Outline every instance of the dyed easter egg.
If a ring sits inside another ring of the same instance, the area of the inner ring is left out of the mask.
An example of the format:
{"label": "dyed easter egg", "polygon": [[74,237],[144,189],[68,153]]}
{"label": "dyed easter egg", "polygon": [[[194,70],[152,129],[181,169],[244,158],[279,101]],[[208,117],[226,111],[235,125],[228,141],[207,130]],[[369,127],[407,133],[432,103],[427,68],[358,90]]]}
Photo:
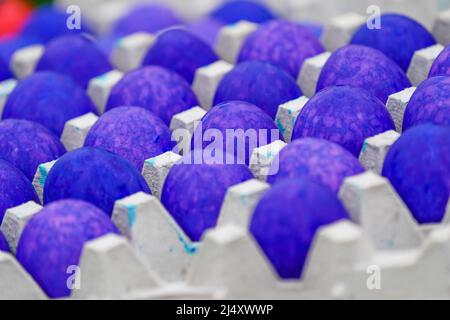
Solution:
{"label": "dyed easter egg", "polygon": [[6,239],[1,231],[0,232],[0,251],[9,252],[10,250],[9,246],[6,240]]}
{"label": "dyed easter egg", "polygon": [[69,120],[91,112],[96,113],[96,109],[83,88],[69,77],[64,75],[52,72],[38,72],[20,81],[8,98],[2,117],[4,119],[12,118],[30,120],[41,124],[58,136],[62,134],[65,123]]}
{"label": "dyed easter egg", "polygon": [[317,85],[317,92],[327,87],[340,85],[356,87],[365,89],[372,93],[384,103],[385,103],[390,95],[411,86],[410,82],[401,68],[393,61],[387,57],[380,51],[369,47],[356,45],[349,45],[339,49],[332,54],[322,70]]}
{"label": "dyed easter egg", "polygon": [[18,206],[26,202],[33,201],[39,203],[38,197],[30,181],[22,172],[11,164],[3,160],[0,160],[0,225],[2,221],[5,213],[7,209]]}
{"label": "dyed easter egg", "polygon": [[220,30],[225,24],[220,21],[211,17],[208,17],[192,22],[186,26],[188,30],[194,34],[205,42],[212,47],[215,45]]}
{"label": "dyed easter egg", "polygon": [[431,78],[421,83],[412,96],[406,108],[404,115],[402,128],[405,130],[414,126],[428,122],[440,125],[445,125],[450,126],[450,77],[439,76],[437,77]]}
{"label": "dyed easter egg", "polygon": [[112,68],[107,58],[93,40],[84,35],[71,35],[56,38],[46,45],[45,51],[38,63],[36,69],[39,71],[52,71],[61,73],[73,77],[83,88],[87,88],[89,81],[95,77],[103,74],[111,70]]}
{"label": "dyed easter egg", "polygon": [[265,22],[271,20],[275,18],[274,14],[265,6],[263,4],[253,1],[249,1],[235,0],[226,2],[212,12],[211,16],[218,20],[219,20],[226,24],[232,24],[244,20],[256,23],[260,23]]}
{"label": "dyed easter egg", "polygon": [[13,76],[10,70],[9,66],[5,61],[5,60],[0,57],[0,81],[2,81],[8,79],[13,78]]}
{"label": "dyed easter egg", "polygon": [[180,162],[173,166],[166,179],[163,188],[161,201],[166,208],[192,241],[199,241],[206,229],[214,227],[217,221],[221,206],[227,190],[231,186],[253,178],[253,175],[247,166],[239,164],[222,164],[217,162],[205,155],[198,163],[194,161],[193,153],[183,157]]}
{"label": "dyed easter egg", "polygon": [[182,20],[169,8],[163,5],[154,5],[140,5],[135,7],[121,18],[115,23],[112,32],[117,35],[123,36],[138,32],[156,33],[161,30],[172,26],[181,24]]}
{"label": "dyed easter egg", "polygon": [[157,65],[175,71],[190,83],[192,83],[197,69],[210,64],[218,60],[217,56],[209,45],[189,31],[181,28],[172,28],[163,32],[158,36],[156,41],[146,55],[143,61],[143,65]]}
{"label": "dyed easter egg", "polygon": [[351,44],[363,45],[374,48],[379,50],[398,64],[405,72],[407,71],[415,51],[434,45],[436,41],[433,36],[426,28],[416,21],[406,16],[398,14],[384,14],[379,16],[381,28],[369,28],[365,22],[355,33],[351,41]]}
{"label": "dyed easter egg", "polygon": [[305,178],[300,179],[287,179],[275,185],[265,193],[257,205],[251,220],[250,227],[251,233],[278,273],[281,278],[300,278],[308,253],[317,230],[321,227],[335,222],[339,220],[348,218],[348,214],[337,197],[329,188]]}
{"label": "dyed easter egg", "polygon": [[138,170],[129,162],[118,155],[102,149],[89,147],[85,147],[73,151],[66,154],[57,161],[50,171],[47,177],[44,188],[44,203],[46,204],[63,199],[77,199],[86,201],[95,205],[111,216],[115,200],[121,199],[138,192],[143,192],[150,193],[148,186]]}
{"label": "dyed easter egg", "polygon": [[298,24],[286,21],[278,20],[268,22],[263,24],[247,38],[243,45],[239,55],[238,62],[253,60],[268,62],[281,68],[288,72],[296,79],[299,75],[300,69],[305,59],[312,57],[323,52],[324,50],[318,39],[306,28]]}
{"label": "dyed easter egg", "polygon": [[254,148],[262,146],[278,140],[282,140],[281,135],[272,118],[257,106],[243,101],[230,101],[213,107],[203,118],[201,123],[197,126],[192,139],[192,148],[207,150],[212,153],[217,150],[234,155],[238,162],[248,164]]}
{"label": "dyed easter egg", "polygon": [[107,105],[106,110],[123,106],[137,106],[145,108],[152,112],[159,117],[168,125],[174,115],[181,112],[198,105],[198,101],[189,84],[181,77],[172,71],[156,66],[147,66],[127,73],[112,89]]}
{"label": "dyed easter egg", "polygon": [[119,107],[111,110],[102,115],[89,132],[85,141],[84,146],[101,148],[117,154],[132,163],[138,171],[141,171],[145,160],[172,150],[174,146],[171,140],[171,132],[161,119],[145,109],[138,107]]}
{"label": "dyed easter egg", "polygon": [[236,100],[245,101],[258,106],[273,118],[275,118],[279,105],[302,96],[302,92],[294,79],[286,72],[268,63],[256,61],[248,61],[240,64],[231,71],[223,78],[218,87],[215,95],[214,104]]}
{"label": "dyed easter egg", "polygon": [[273,162],[270,172],[277,173],[268,177],[268,183],[273,184],[278,183],[288,178],[300,180],[306,178],[322,184],[330,188],[333,192],[337,194],[345,178],[362,173],[364,169],[356,157],[352,155],[349,151],[336,144],[326,140],[311,138],[297,139],[281,150],[278,156]]}
{"label": "dyed easter egg", "polygon": [[19,262],[41,287],[50,298],[59,298],[69,296],[71,291],[68,287],[69,277],[73,277],[78,266],[83,247],[86,242],[110,233],[118,233],[117,229],[105,213],[93,205],[83,201],[75,200],[62,200],[48,205],[31,218],[25,227],[18,244],[16,256]]}
{"label": "dyed easter egg", "polygon": [[364,142],[368,138],[389,130],[395,130],[393,121],[387,109],[381,101],[367,91],[359,88],[354,88],[346,86],[338,86],[324,89],[309,100],[298,116],[293,132],[293,140],[303,137],[312,137],[325,139],[338,144],[350,151],[354,156],[358,157]]}
{"label": "dyed easter egg", "polygon": [[41,164],[55,160],[65,153],[65,148],[56,136],[40,124],[25,120],[13,119],[0,120],[0,158],[12,163],[15,167],[21,170],[30,181],[32,181],[38,167]]}
{"label": "dyed easter egg", "polygon": [[450,128],[429,124],[425,124],[406,130],[390,149],[386,157],[382,173],[391,183],[410,210],[412,214],[419,223],[439,223],[443,219],[450,194]]}
{"label": "dyed easter egg", "polygon": [[429,76],[429,77],[444,76],[450,76],[450,45],[444,49],[436,59],[433,64],[430,71]]}

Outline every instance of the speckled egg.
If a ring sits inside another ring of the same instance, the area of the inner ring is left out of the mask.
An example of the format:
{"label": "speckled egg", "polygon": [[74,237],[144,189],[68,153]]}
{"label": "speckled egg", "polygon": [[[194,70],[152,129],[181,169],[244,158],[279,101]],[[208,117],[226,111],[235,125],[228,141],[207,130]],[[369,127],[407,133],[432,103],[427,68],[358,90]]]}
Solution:
{"label": "speckled egg", "polygon": [[429,76],[429,77],[444,76],[450,76],[450,45],[448,45],[440,54],[436,59],[433,64],[430,71]]}
{"label": "speckled egg", "polygon": [[410,82],[401,68],[393,61],[387,57],[379,50],[364,46],[354,45],[349,45],[339,49],[332,54],[322,70],[317,85],[317,92],[327,87],[341,85],[356,87],[365,89],[372,93],[384,103],[385,103],[390,95],[411,86]]}
{"label": "speckled egg", "polygon": [[273,118],[275,118],[279,105],[302,96],[302,92],[294,79],[286,72],[268,63],[256,61],[248,61],[240,64],[236,67],[223,78],[218,87],[215,95],[214,104],[236,100],[245,101],[258,106]]}
{"label": "speckled egg", "polygon": [[141,174],[131,163],[119,156],[103,149],[89,147],[85,147],[73,151],[66,154],[57,161],[50,171],[47,177],[44,188],[44,203],[48,204],[55,201],[69,198],[83,200],[91,203],[95,205],[111,216],[115,200],[121,199],[138,192],[143,192],[150,193],[149,188]]}
{"label": "speckled egg", "polygon": [[56,38],[47,44],[43,55],[39,61],[36,68],[37,71],[52,71],[61,73],[73,77],[83,88],[87,88],[89,81],[95,77],[103,74],[113,69],[107,58],[93,40],[84,35],[70,35]]}
{"label": "speckled egg", "polygon": [[226,2],[220,6],[211,13],[211,16],[227,24],[232,24],[244,20],[256,23],[260,23],[265,22],[271,20],[275,18],[274,14],[264,5],[260,3],[254,1],[240,0],[235,0]]}
{"label": "speckled egg", "polygon": [[298,75],[305,59],[314,56],[323,52],[324,50],[318,39],[306,28],[298,24],[286,21],[278,20],[274,20],[263,24],[247,38],[243,45],[239,55],[238,62],[253,60],[268,62],[281,68],[288,72],[297,80]]}
{"label": "speckled egg", "polygon": [[406,108],[404,115],[402,128],[405,130],[414,126],[428,122],[440,125],[445,125],[450,126],[450,77],[439,76],[437,77],[431,78],[421,83],[412,96]]}
{"label": "speckled egg", "polygon": [[278,183],[286,178],[299,180],[306,178],[322,184],[330,188],[333,192],[337,194],[345,178],[362,173],[364,169],[356,157],[352,155],[349,151],[334,143],[322,139],[308,138],[296,140],[281,150],[278,156],[273,162],[271,170],[275,174],[268,176],[268,183],[273,184]]}
{"label": "speckled egg", "polygon": [[112,89],[107,105],[106,110],[123,106],[136,106],[145,108],[152,112],[159,117],[169,126],[173,115],[199,105],[198,101],[189,84],[183,78],[167,69],[156,66],[147,66],[127,73]]}
{"label": "speckled egg", "polygon": [[351,41],[352,44],[363,45],[374,48],[379,50],[398,64],[405,72],[407,71],[415,51],[434,45],[436,41],[433,36],[426,28],[416,21],[406,16],[398,14],[384,14],[379,17],[381,25],[381,29],[369,28],[365,22],[355,33]]}
{"label": "speckled egg", "polygon": [[209,45],[191,32],[186,29],[180,28],[172,28],[163,32],[158,36],[156,41],[146,55],[143,61],[143,65],[157,65],[175,71],[190,83],[192,83],[197,69],[210,64],[218,60],[217,56]]}
{"label": "speckled egg", "polygon": [[197,163],[193,152],[183,157],[180,162],[173,166],[168,175],[163,187],[161,200],[163,204],[177,222],[189,237],[192,241],[199,241],[206,230],[215,226],[226,191],[231,186],[253,178],[253,175],[247,166],[238,164],[222,164],[217,162],[205,155]]}
{"label": "speckled egg", "polygon": [[387,109],[381,101],[367,91],[362,89],[345,86],[338,86],[324,89],[309,100],[298,116],[293,133],[293,140],[303,137],[309,137],[320,138],[328,140],[338,144],[350,151],[356,157],[358,157],[365,139],[390,130],[395,130],[393,121]]}
{"label": "speckled egg", "polygon": [[450,194],[450,128],[428,124],[408,129],[390,149],[385,160],[382,175],[389,179],[393,186],[410,210],[412,214],[419,223],[439,223],[443,219]]}
{"label": "speckled egg", "polygon": [[[192,149],[202,149],[211,152],[218,150],[234,155],[239,163],[249,163],[252,152],[254,148],[268,144],[277,140],[283,140],[282,136],[272,118],[257,106],[243,101],[230,101],[213,107],[203,118],[201,123],[197,126],[192,139]],[[247,140],[244,135],[247,135]]]}
{"label": "speckled egg", "polygon": [[65,148],[56,136],[40,124],[25,120],[10,119],[0,121],[0,158],[12,163],[15,167],[21,170],[30,181],[32,181],[38,166],[41,164],[55,160],[65,153]]}
{"label": "speckled egg", "polygon": [[116,228],[104,212],[93,205],[83,201],[75,200],[62,200],[48,205],[29,220],[24,229],[18,244],[16,256],[19,262],[41,287],[50,298],[62,298],[70,295],[71,290],[67,284],[71,283],[70,278],[74,277],[82,252],[83,247],[86,242],[110,233],[118,233]]}
{"label": "speckled egg", "polygon": [[96,114],[96,109],[84,90],[74,81],[70,77],[60,74],[52,72],[38,72],[20,81],[17,86],[9,96],[5,106],[2,118],[6,119],[10,118],[30,120],[41,124],[58,136],[62,134],[65,123],[69,120],[91,112]]}
{"label": "speckled egg", "polygon": [[39,202],[38,197],[29,179],[19,170],[9,163],[3,160],[0,160],[0,225],[2,221],[7,209],[18,206],[26,202],[31,201]]}
{"label": "speckled egg", "polygon": [[139,172],[141,171],[145,160],[156,156],[173,149],[174,145],[171,139],[171,132],[164,122],[148,110],[138,107],[120,107],[113,109],[102,115],[89,132],[85,141],[84,146],[101,148],[117,154],[132,163]]}
{"label": "speckled egg", "polygon": [[282,279],[295,279],[301,276],[307,255],[317,230],[322,227],[343,219],[348,219],[348,214],[335,194],[329,188],[305,178],[300,179],[287,179],[275,185],[265,193],[257,205],[251,220],[250,229],[253,236]]}

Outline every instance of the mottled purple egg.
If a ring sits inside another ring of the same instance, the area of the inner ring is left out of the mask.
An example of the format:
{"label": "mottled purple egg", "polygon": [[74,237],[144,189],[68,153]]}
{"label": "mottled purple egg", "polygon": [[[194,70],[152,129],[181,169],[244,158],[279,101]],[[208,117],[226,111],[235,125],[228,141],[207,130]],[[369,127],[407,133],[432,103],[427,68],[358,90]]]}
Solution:
{"label": "mottled purple egg", "polygon": [[95,205],[111,216],[115,200],[121,199],[138,192],[143,192],[150,193],[149,187],[140,173],[130,162],[115,154],[99,148],[85,147],[66,154],[57,161],[50,171],[47,177],[44,188],[44,203],[46,204],[63,199],[80,199],[91,203]]}
{"label": "mottled purple egg", "polygon": [[262,146],[278,140],[283,140],[281,135],[272,118],[257,106],[243,101],[230,101],[213,107],[203,118],[201,122],[196,128],[191,143],[192,149],[202,149],[212,153],[217,150],[234,155],[238,162],[248,164],[254,148]]}
{"label": "mottled purple egg", "polygon": [[78,267],[84,244],[89,241],[110,233],[118,234],[117,229],[108,217],[98,208],[86,202],[77,200],[62,200],[48,205],[29,220],[24,229],[17,247],[17,259],[41,287],[50,298],[58,298],[70,296],[71,291],[69,285]]}
{"label": "mottled purple egg", "polygon": [[145,160],[156,156],[173,149],[174,145],[171,140],[171,132],[164,122],[152,113],[143,108],[137,107],[119,107],[111,110],[102,115],[89,132],[85,141],[84,146],[101,148],[117,154],[132,163],[139,172],[141,171]]}
{"label": "mottled purple egg", "polygon": [[450,77],[438,76],[429,79],[421,83],[412,96],[406,108],[404,115],[402,128],[405,130],[414,126],[428,122],[440,125],[445,125],[450,126]]}
{"label": "mottled purple egg", "polygon": [[147,4],[139,5],[135,7],[116,22],[115,23],[112,32],[117,35],[124,36],[134,33],[139,32],[155,33],[163,29],[176,25],[182,24],[182,20],[169,8],[163,5]]}
{"label": "mottled purple egg", "polygon": [[232,24],[244,20],[256,23],[260,23],[265,22],[271,20],[275,18],[274,14],[264,4],[258,3],[254,1],[242,0],[236,0],[232,1],[228,1],[223,4],[212,12],[211,16],[218,20],[219,20],[226,24]]}
{"label": "mottled purple egg", "polygon": [[450,76],[450,45],[443,50],[434,62],[431,68],[429,75],[429,77],[444,76]]}
{"label": "mottled purple egg", "polygon": [[198,105],[198,101],[189,84],[183,78],[167,69],[156,66],[147,66],[127,73],[112,89],[107,105],[106,110],[123,106],[137,106],[145,108],[152,112],[159,117],[168,125],[174,115],[181,112]]}
{"label": "mottled purple egg", "polygon": [[206,155],[198,163],[194,161],[193,152],[183,157],[180,162],[173,166],[168,175],[165,181],[162,192],[162,203],[189,237],[192,241],[199,241],[206,229],[214,227],[217,221],[221,206],[227,190],[231,186],[253,178],[253,175],[247,166],[238,164],[224,164],[218,163]]}
{"label": "mottled purple egg", "polygon": [[364,142],[368,138],[389,130],[395,130],[393,121],[387,109],[381,101],[367,91],[362,89],[345,86],[336,86],[327,88],[318,93],[309,100],[298,116],[293,133],[293,140],[303,137],[309,137],[320,138],[328,140],[338,144],[350,151],[354,156],[358,157]]}
{"label": "mottled purple egg", "polygon": [[363,88],[372,93],[384,103],[385,103],[390,95],[411,86],[410,82],[401,68],[393,61],[387,57],[380,51],[369,47],[356,45],[349,45],[339,49],[333,53],[323,68],[318,81],[317,88],[317,92],[327,87],[341,85]]}
{"label": "mottled purple egg", "polygon": [[47,129],[40,124],[25,120],[10,119],[0,121],[0,158],[12,163],[15,167],[21,170],[30,181],[32,181],[38,166],[41,164],[55,160],[65,153],[65,149],[59,139]]}
{"label": "mottled purple egg", "polygon": [[334,193],[338,193],[341,185],[345,178],[361,173],[364,169],[357,159],[349,151],[334,143],[322,139],[308,138],[295,140],[282,150],[272,165],[271,172],[276,173],[268,177],[268,183],[273,184],[278,183],[286,178],[293,179],[300,179],[307,178],[330,188]]}
{"label": "mottled purple egg", "polygon": [[398,14],[384,14],[379,17],[381,25],[380,29],[372,28],[370,30],[365,22],[355,33],[351,41],[351,44],[363,45],[374,48],[379,50],[398,64],[405,72],[407,71],[415,51],[434,45],[436,41],[433,36],[426,28],[416,21],[406,16]]}
{"label": "mottled purple egg", "polygon": [[191,32],[182,28],[171,28],[161,33],[153,45],[144,58],[143,65],[157,65],[175,71],[190,83],[192,83],[197,69],[210,64],[218,60],[217,56],[209,45]]}
{"label": "mottled purple egg", "polygon": [[0,160],[0,225],[2,221],[5,213],[7,209],[17,206],[29,201],[34,201],[39,204],[38,197],[31,183],[23,173],[11,164],[3,160]]}
{"label": "mottled purple egg", "polygon": [[187,29],[205,42],[212,47],[215,45],[220,29],[225,25],[220,21],[211,17],[207,17],[193,22],[187,25]]}
{"label": "mottled purple egg", "polygon": [[218,87],[215,95],[214,104],[236,100],[245,101],[254,104],[262,109],[273,118],[275,118],[279,105],[302,96],[302,92],[294,79],[286,72],[268,63],[257,61],[248,61],[240,64],[236,67],[223,78]]}
{"label": "mottled purple egg", "polygon": [[281,278],[297,278],[301,276],[307,255],[317,230],[322,227],[343,219],[348,219],[348,214],[335,194],[329,188],[305,178],[300,179],[287,179],[275,185],[263,195],[255,210],[250,223],[250,230],[259,245],[269,259]]}
{"label": "mottled purple egg", "polygon": [[9,252],[10,250],[9,246],[6,240],[6,239],[1,231],[0,232],[0,251]]}
{"label": "mottled purple egg", "polygon": [[64,75],[52,72],[38,72],[20,81],[7,100],[2,117],[4,119],[12,118],[30,120],[41,124],[58,136],[62,134],[65,123],[69,120],[90,112],[96,113],[95,107],[81,86],[69,77]]}
{"label": "mottled purple egg", "polygon": [[389,179],[392,185],[408,207],[415,218],[420,223],[439,223],[443,219],[450,194],[450,128],[429,124],[425,124],[407,130],[390,149],[384,163],[382,174]]}
{"label": "mottled purple egg", "polygon": [[268,22],[263,24],[247,38],[240,52],[238,60],[240,62],[255,60],[268,62],[285,70],[295,78],[299,75],[300,69],[305,59],[314,56],[323,52],[324,50],[318,39],[306,28],[298,24],[286,21],[278,20]]}
{"label": "mottled purple egg", "polygon": [[3,58],[0,58],[0,81],[7,80],[5,79],[13,78],[13,76],[10,70],[8,63],[7,64]]}
{"label": "mottled purple egg", "polygon": [[38,63],[36,69],[39,71],[52,71],[61,73],[73,77],[83,88],[87,88],[89,81],[95,77],[103,74],[113,69],[107,58],[93,40],[83,35],[71,35],[56,38],[46,45],[45,51]]}

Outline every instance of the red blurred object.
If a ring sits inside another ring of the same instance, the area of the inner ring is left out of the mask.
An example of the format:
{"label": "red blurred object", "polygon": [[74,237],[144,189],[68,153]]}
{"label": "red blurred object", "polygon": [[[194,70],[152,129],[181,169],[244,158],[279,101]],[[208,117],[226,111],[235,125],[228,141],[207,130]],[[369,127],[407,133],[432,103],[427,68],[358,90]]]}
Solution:
{"label": "red blurred object", "polygon": [[13,36],[19,32],[30,15],[32,11],[32,6],[24,1],[20,0],[0,0],[0,39],[9,36]]}

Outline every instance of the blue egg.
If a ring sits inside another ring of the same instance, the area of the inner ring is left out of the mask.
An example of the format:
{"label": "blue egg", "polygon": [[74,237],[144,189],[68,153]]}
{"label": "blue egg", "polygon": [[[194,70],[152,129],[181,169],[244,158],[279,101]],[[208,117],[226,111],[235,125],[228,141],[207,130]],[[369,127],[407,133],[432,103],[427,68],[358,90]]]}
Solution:
{"label": "blue egg", "polygon": [[9,252],[10,250],[9,246],[2,232],[0,230],[0,251]]}
{"label": "blue egg", "polygon": [[228,1],[223,4],[212,12],[211,15],[214,18],[221,21],[226,24],[232,24],[244,20],[256,23],[260,23],[268,21],[274,19],[275,15],[263,4],[252,1],[232,0],[234,1]]}
{"label": "blue egg", "polygon": [[95,205],[111,216],[115,201],[121,199],[138,192],[143,192],[150,193],[149,188],[141,174],[131,163],[119,156],[103,149],[88,147],[84,147],[68,153],[63,156],[58,160],[50,171],[45,182],[44,195],[44,203],[47,204],[58,200],[72,198],[86,201]]}
{"label": "blue egg", "polygon": [[5,60],[0,57],[0,81],[2,81],[8,79],[13,78],[13,76],[10,69],[8,64],[5,61]]}
{"label": "blue egg", "polygon": [[405,72],[407,71],[415,51],[434,45],[436,41],[433,36],[426,28],[416,21],[406,16],[398,14],[384,14],[379,17],[381,25],[381,29],[369,29],[367,24],[363,24],[356,32],[351,40],[351,44],[363,45],[371,47],[379,50],[398,64]]}
{"label": "blue egg", "polygon": [[317,230],[322,227],[343,219],[348,219],[348,214],[336,195],[327,187],[307,179],[287,179],[275,185],[265,193],[257,205],[251,220],[250,229],[253,236],[282,279],[295,279],[301,276],[307,256]]}
{"label": "blue egg", "polygon": [[444,76],[450,76],[450,45],[448,45],[439,55],[434,62],[430,70],[429,77]]}
{"label": "blue egg", "polygon": [[160,34],[155,42],[144,58],[143,65],[154,65],[161,66],[176,72],[184,78],[190,83],[192,83],[197,69],[210,64],[218,60],[218,57],[210,46],[190,31],[180,28],[172,28]]}
{"label": "blue egg", "polygon": [[254,104],[262,109],[273,118],[275,118],[279,105],[302,96],[302,92],[293,77],[285,71],[267,63],[256,61],[243,62],[237,66],[223,78],[218,87],[215,95],[214,104],[236,100],[245,101]]}
{"label": "blue egg", "polygon": [[428,124],[424,124],[412,128],[406,131],[390,149],[385,160],[382,173],[391,183],[410,210],[412,214],[419,223],[439,223],[443,219],[450,194],[450,128]]}
{"label": "blue egg", "polygon": [[18,50],[24,47],[40,43],[39,40],[32,37],[17,36],[15,37],[4,39],[0,41],[0,60],[3,59],[6,64],[10,64],[12,55]]}
{"label": "blue egg", "polygon": [[52,72],[38,72],[19,82],[17,86],[9,96],[4,108],[2,118],[5,119],[11,118],[28,120],[36,122],[44,126],[58,136],[62,134],[65,123],[69,120],[91,112],[96,114],[96,109],[88,96],[81,86],[69,77],[64,75]]}
{"label": "blue egg", "polygon": [[64,74],[70,76],[78,82],[83,88],[87,88],[89,81],[95,77],[103,74],[113,69],[107,58],[93,40],[83,35],[70,35],[56,38],[46,45],[45,51],[38,63],[36,69],[38,71],[52,71]]}

